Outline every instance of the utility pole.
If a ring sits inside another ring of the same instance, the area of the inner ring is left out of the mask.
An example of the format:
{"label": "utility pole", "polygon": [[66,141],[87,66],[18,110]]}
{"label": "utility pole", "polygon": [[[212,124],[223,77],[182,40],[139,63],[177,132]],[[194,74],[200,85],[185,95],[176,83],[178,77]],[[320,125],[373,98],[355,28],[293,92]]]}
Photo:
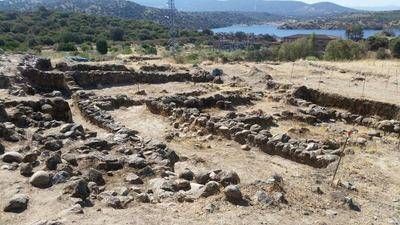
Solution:
{"label": "utility pole", "polygon": [[170,37],[168,45],[173,54],[175,55],[177,46],[177,39],[176,41],[177,34],[177,30],[175,22],[176,18],[176,11],[175,4],[175,0],[168,0],[169,16],[169,33]]}

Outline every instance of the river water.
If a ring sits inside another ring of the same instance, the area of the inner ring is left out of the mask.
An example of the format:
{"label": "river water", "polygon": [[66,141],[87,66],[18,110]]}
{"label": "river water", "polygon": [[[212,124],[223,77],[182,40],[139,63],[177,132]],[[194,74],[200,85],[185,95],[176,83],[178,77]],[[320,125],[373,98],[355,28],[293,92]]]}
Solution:
{"label": "river water", "polygon": [[[262,25],[236,25],[227,27],[212,29],[216,33],[220,33],[241,32],[257,34],[266,34],[273,35],[279,37],[283,37],[298,34],[322,34],[335,36],[345,38],[345,30],[336,30],[314,29],[310,30],[306,29],[300,29],[286,30],[278,29],[277,25],[267,24]],[[382,30],[364,30],[364,38],[372,36],[376,33]],[[400,30],[394,30],[397,36],[400,35]]]}

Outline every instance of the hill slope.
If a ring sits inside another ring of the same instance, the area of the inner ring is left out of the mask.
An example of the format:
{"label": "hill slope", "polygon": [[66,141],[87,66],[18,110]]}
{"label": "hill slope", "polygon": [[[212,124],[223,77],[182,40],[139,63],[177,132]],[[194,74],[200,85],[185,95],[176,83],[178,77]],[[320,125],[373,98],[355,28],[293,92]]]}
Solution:
{"label": "hill slope", "polygon": [[[269,1],[261,0],[254,0],[249,2],[248,0],[199,0],[195,1],[181,0],[176,0],[176,6],[179,10],[188,11],[245,11],[264,12],[282,16],[309,17],[323,16],[337,14],[356,12],[357,10],[352,9],[328,2],[324,2],[312,4],[307,4],[300,1],[290,1],[286,0],[280,1],[273,0]],[[165,8],[166,6],[165,0],[132,0],[141,4],[154,7]]]}
{"label": "hill slope", "polygon": [[[97,15],[110,16],[132,19],[141,19],[150,20],[164,25],[168,24],[168,18],[169,12],[164,9],[143,6],[133,2],[125,0],[7,0],[3,1],[0,1],[0,10],[4,11],[8,11],[12,10],[21,11],[33,10],[41,6],[54,10],[60,10],[72,12],[83,12]],[[269,21],[278,18],[267,13],[224,12],[179,12],[177,16],[177,22],[179,27],[184,28],[199,29],[221,27],[241,23],[253,23]]]}

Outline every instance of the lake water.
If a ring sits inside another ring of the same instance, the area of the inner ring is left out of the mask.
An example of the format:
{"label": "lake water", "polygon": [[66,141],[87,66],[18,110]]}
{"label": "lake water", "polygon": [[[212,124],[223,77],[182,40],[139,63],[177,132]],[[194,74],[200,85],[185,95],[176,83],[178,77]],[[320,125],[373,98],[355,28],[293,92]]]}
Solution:
{"label": "lake water", "polygon": [[[298,34],[322,34],[335,36],[345,38],[345,30],[332,30],[316,29],[312,30],[302,29],[286,30],[278,29],[278,27],[274,25],[268,24],[263,25],[249,25],[251,26],[243,25],[237,25],[221,28],[212,29],[216,33],[222,33],[239,32],[239,31],[247,33],[253,33],[257,35],[260,34],[265,34],[274,35],[278,37],[283,37]],[[366,38],[371,36],[378,32],[382,30],[364,30],[364,37]],[[395,30],[396,35],[400,35],[400,30]]]}

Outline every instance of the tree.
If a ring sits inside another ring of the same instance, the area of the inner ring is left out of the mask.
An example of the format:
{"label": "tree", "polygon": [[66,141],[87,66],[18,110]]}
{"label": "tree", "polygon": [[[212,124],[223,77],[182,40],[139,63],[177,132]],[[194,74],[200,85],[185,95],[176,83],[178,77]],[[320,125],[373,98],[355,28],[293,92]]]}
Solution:
{"label": "tree", "polygon": [[120,28],[115,28],[111,30],[110,33],[111,39],[114,41],[123,41],[124,35],[124,30]]}
{"label": "tree", "polygon": [[390,44],[390,49],[393,56],[393,57],[398,58],[400,58],[400,37],[393,39]]}
{"label": "tree", "polygon": [[108,44],[106,40],[102,39],[98,40],[96,43],[96,47],[97,51],[101,54],[107,54],[108,50]]}
{"label": "tree", "polygon": [[362,40],[364,35],[363,27],[361,25],[357,24],[353,25],[352,25],[348,27],[347,26],[346,32],[346,36],[349,40],[358,41]]}

